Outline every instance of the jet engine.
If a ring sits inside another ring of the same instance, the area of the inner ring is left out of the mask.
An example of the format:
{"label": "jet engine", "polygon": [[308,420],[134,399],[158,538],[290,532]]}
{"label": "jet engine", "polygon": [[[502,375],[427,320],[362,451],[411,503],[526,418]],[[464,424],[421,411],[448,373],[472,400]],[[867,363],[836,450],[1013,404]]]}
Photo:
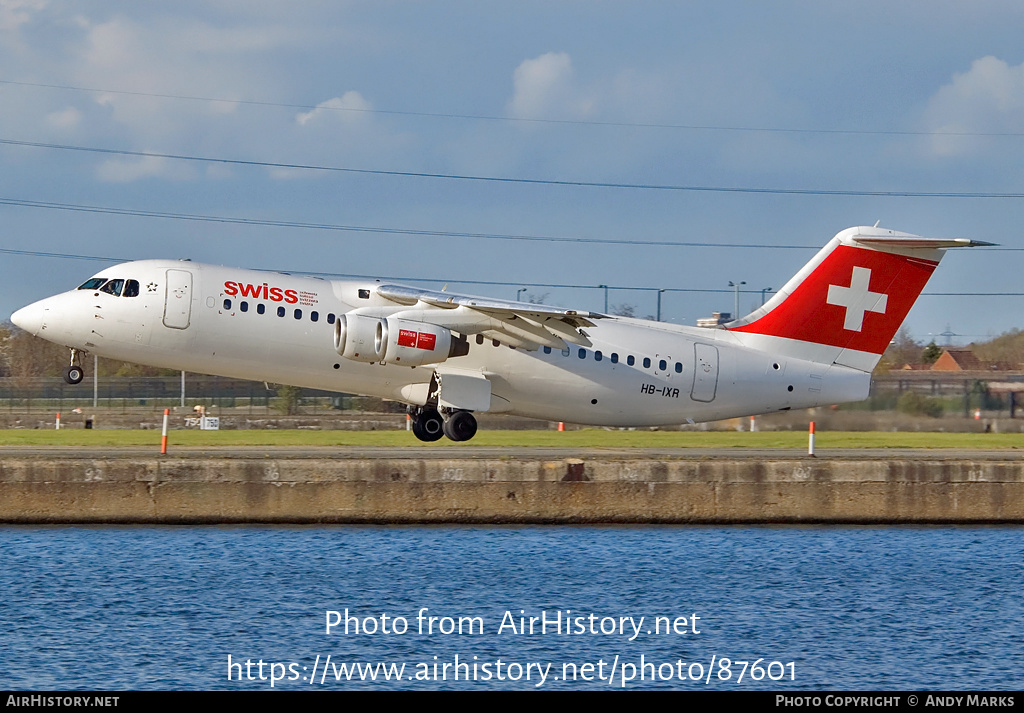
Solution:
{"label": "jet engine", "polygon": [[385,322],[381,319],[360,315],[340,315],[335,322],[334,337],[334,347],[341,356],[352,360],[372,363],[382,361],[387,347],[387,327]]}
{"label": "jet engine", "polygon": [[380,318],[349,314],[339,316],[335,324],[334,347],[339,354],[348,359],[366,362],[384,362],[407,366],[413,366],[442,363],[450,357],[468,354],[468,342],[464,337],[454,336],[449,329],[429,323],[391,318]]}

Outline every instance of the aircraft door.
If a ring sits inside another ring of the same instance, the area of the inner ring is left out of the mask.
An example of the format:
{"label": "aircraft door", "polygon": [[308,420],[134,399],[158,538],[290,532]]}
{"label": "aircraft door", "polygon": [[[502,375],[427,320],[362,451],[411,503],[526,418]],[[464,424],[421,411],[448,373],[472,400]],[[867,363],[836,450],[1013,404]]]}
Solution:
{"label": "aircraft door", "polygon": [[165,326],[176,329],[185,329],[189,326],[192,300],[192,273],[186,270],[168,269],[166,275],[165,306],[163,320]]}
{"label": "aircraft door", "polygon": [[719,367],[718,362],[718,351],[716,347],[710,345],[694,343],[695,359],[694,378],[691,393],[691,400],[702,402],[710,402],[714,400],[717,388],[718,374]]}

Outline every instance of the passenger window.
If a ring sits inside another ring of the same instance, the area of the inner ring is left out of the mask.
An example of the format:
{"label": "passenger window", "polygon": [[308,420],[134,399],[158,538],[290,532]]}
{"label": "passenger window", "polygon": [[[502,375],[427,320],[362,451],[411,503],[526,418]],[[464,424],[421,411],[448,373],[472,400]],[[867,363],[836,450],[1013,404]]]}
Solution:
{"label": "passenger window", "polygon": [[586,351],[584,348],[580,348],[578,352],[578,356],[581,360],[586,358]]}
{"label": "passenger window", "polygon": [[298,320],[302,318],[302,310],[300,309],[295,309],[294,312],[294,317],[297,321]]}
{"label": "passenger window", "polygon": [[564,356],[568,357],[570,354],[570,348],[566,347],[565,349],[561,350],[561,354]]}
{"label": "passenger window", "polygon": [[500,344],[499,340],[495,339],[492,339],[492,344],[494,347],[498,347],[501,345]]}
{"label": "passenger window", "polygon": [[481,334],[477,334],[476,337],[476,343],[481,346],[484,342],[484,336]]}
{"label": "passenger window", "polygon": [[241,312],[247,312],[248,310],[248,305],[247,301],[242,301],[239,306]]}
{"label": "passenger window", "polygon": [[140,286],[137,280],[130,279],[126,281],[123,296],[128,297],[135,297],[139,295],[140,291]]}
{"label": "passenger window", "polygon": [[265,313],[265,304],[261,303],[257,305],[257,313],[261,315]]}
{"label": "passenger window", "polygon": [[645,357],[643,360],[643,367],[646,368],[650,368],[651,364],[651,359]]}
{"label": "passenger window", "polygon": [[98,289],[105,282],[106,278],[91,278],[76,289],[83,290],[91,290]]}
{"label": "passenger window", "polygon": [[277,314],[278,316],[283,318],[286,314],[286,310],[283,306],[279,306],[277,310]]}
{"label": "passenger window", "polygon": [[664,371],[667,369],[667,361],[663,359],[659,361],[659,370]]}
{"label": "passenger window", "polygon": [[680,362],[676,362],[674,367],[676,373],[682,373],[683,369],[683,367],[681,363]]}
{"label": "passenger window", "polygon": [[113,279],[106,282],[100,289],[100,291],[116,296],[120,296],[123,288],[124,283],[124,279]]}
{"label": "passenger window", "polygon": [[545,354],[551,354],[552,350],[550,346],[545,346],[544,345],[543,350]]}
{"label": "passenger window", "polygon": [[312,322],[317,322],[319,318],[319,315],[317,311],[312,311],[310,314],[310,318]]}
{"label": "passenger window", "polygon": [[635,359],[633,355],[628,355],[627,358],[627,365],[632,366],[635,364]]}
{"label": "passenger window", "polygon": [[327,318],[327,322],[330,324],[334,324],[336,320],[336,318],[334,314],[333,313],[329,313]]}
{"label": "passenger window", "polygon": [[232,303],[230,299],[224,299],[223,304],[224,311],[225,310],[230,310],[232,306]]}
{"label": "passenger window", "polygon": [[594,355],[595,361],[601,361],[603,357],[602,352],[598,350],[599,351],[595,351]]}
{"label": "passenger window", "polygon": [[611,362],[614,364],[618,363],[619,359],[618,354],[616,353],[612,353],[610,357]]}

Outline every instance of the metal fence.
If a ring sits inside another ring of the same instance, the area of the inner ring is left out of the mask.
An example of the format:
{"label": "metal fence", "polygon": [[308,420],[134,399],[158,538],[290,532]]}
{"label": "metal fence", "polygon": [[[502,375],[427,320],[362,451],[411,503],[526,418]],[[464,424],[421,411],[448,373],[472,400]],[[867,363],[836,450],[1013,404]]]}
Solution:
{"label": "metal fence", "polygon": [[[210,376],[186,374],[183,390],[181,377],[101,377],[94,380],[89,378],[76,385],[68,384],[59,378],[45,377],[21,378],[0,378],[0,412],[66,411],[76,408],[98,408],[126,412],[130,411],[201,405],[244,410],[253,414],[282,411],[282,398],[277,385]],[[357,409],[368,405],[360,397],[312,389],[301,389],[300,400],[303,413]]]}
{"label": "metal fence", "polygon": [[[102,377],[95,380],[88,378],[78,385],[70,385],[56,377],[0,378],[0,411],[14,413],[64,411],[76,408],[99,408],[123,412],[197,405],[237,410],[251,414],[281,413],[285,407],[278,385],[188,373],[184,380],[184,393],[181,377]],[[877,375],[873,378],[870,398],[856,407],[874,410],[894,410],[900,396],[908,392],[921,394],[940,401],[946,413],[972,414],[974,409],[1002,412],[1014,411],[1015,399],[1011,394],[990,392],[989,385],[1000,382],[1024,382],[1024,373],[921,372],[901,371]],[[340,410],[401,411],[405,407],[377,399],[312,389],[301,389],[299,405],[304,414],[328,413]],[[1024,403],[1024,395],[1018,395],[1017,403]]]}

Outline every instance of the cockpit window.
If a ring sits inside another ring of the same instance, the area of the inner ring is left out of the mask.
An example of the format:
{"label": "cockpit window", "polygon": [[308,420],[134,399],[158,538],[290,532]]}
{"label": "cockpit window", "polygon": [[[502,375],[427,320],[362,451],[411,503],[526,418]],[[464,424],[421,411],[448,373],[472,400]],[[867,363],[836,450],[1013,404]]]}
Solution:
{"label": "cockpit window", "polygon": [[93,290],[99,288],[106,280],[106,278],[99,277],[95,277],[88,280],[76,289],[83,290]]}
{"label": "cockpit window", "polygon": [[124,285],[125,280],[121,279],[113,279],[106,282],[99,290],[116,296],[120,296]]}
{"label": "cockpit window", "polygon": [[137,280],[130,279],[126,281],[124,289],[123,296],[128,297],[135,297],[139,295],[140,290],[140,286]]}

